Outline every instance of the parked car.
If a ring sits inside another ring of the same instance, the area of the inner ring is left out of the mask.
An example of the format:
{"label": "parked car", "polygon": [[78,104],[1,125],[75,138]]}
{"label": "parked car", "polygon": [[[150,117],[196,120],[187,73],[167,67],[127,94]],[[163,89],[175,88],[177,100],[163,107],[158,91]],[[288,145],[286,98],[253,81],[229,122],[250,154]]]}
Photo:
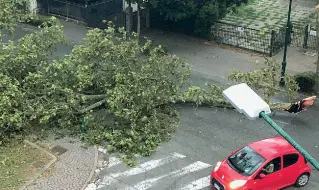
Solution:
{"label": "parked car", "polygon": [[293,185],[299,187],[303,187],[308,183],[311,173],[311,169],[306,160],[293,146],[282,137],[274,137],[272,138],[264,139],[250,144],[238,150],[232,152],[230,156],[222,161],[218,162],[211,174],[211,188],[215,190],[276,190]]}

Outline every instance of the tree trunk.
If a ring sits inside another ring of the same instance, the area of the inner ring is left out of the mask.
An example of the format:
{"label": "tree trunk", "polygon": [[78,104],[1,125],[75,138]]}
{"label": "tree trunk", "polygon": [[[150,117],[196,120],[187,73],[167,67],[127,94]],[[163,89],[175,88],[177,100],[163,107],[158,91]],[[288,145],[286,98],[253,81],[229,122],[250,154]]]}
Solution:
{"label": "tree trunk", "polygon": [[146,9],[146,28],[149,29],[150,27],[150,9],[148,6]]}
{"label": "tree trunk", "polygon": [[137,3],[137,32],[138,36],[140,36],[141,28],[141,20],[140,15],[141,17],[140,12],[141,14],[141,8],[139,3]]}
{"label": "tree trunk", "polygon": [[127,36],[129,37],[131,35],[132,31],[132,6],[130,2],[129,5],[126,9],[125,14],[126,12],[126,28]]}
{"label": "tree trunk", "polygon": [[317,7],[316,13],[317,11],[316,26],[316,35],[317,39],[316,37],[317,43],[317,55],[318,57],[316,67],[316,76],[315,74],[316,78],[315,91],[316,95],[319,91],[319,34],[318,36],[319,28],[319,11],[317,6],[316,9]]}

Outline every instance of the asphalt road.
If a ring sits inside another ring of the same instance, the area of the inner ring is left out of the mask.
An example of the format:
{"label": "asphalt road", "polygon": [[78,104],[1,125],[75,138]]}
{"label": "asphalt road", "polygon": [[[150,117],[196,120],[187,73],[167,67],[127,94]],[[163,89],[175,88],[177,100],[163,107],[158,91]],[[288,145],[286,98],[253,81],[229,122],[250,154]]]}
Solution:
{"label": "asphalt road", "polygon": [[[264,138],[277,135],[277,133],[261,119],[251,121],[233,110],[216,108],[196,108],[189,106],[183,106],[178,109],[180,109],[181,121],[179,129],[173,134],[173,138],[167,143],[162,144],[156,153],[150,157],[140,158],[140,163],[145,163],[133,169],[127,167],[122,163],[111,157],[109,167],[100,173],[101,177],[100,186],[100,190],[110,190],[122,188],[140,190],[147,189],[156,190],[187,189],[191,190],[198,189],[209,189],[207,178],[217,161],[223,159],[230,154],[231,150],[238,148],[250,142]],[[246,54],[234,53],[228,50],[223,50],[216,47],[212,48],[202,45],[195,45],[190,42],[184,41],[182,48],[177,44],[173,48],[169,47],[170,50],[186,57],[191,61],[193,71],[192,76],[192,82],[196,85],[202,86],[205,82],[218,83],[227,81],[222,77],[230,70],[237,69],[246,70],[254,68],[252,64],[256,63],[257,57],[247,56]],[[277,113],[273,118],[287,132],[311,154],[318,160],[319,132],[317,129],[319,108],[317,104],[306,112],[296,115],[281,113]],[[84,36],[86,29],[77,25],[66,24],[66,34],[77,43],[82,43],[78,40]],[[314,171],[310,182],[304,190],[319,190],[319,176],[317,171]],[[72,46],[61,46],[56,55],[60,56],[70,52]],[[18,36],[28,32],[24,29]],[[212,61],[212,57],[218,59],[217,63]],[[197,53],[189,53],[193,51]]]}
{"label": "asphalt road", "polygon": [[[232,150],[240,147],[257,140],[278,135],[268,124],[261,119],[251,121],[247,119],[242,115],[233,110],[216,108],[196,108],[189,106],[184,106],[180,108],[181,122],[180,127],[169,142],[162,145],[155,154],[147,158],[141,158],[140,163],[135,169],[130,169],[119,162],[112,162],[112,157],[110,166],[100,173],[101,179],[98,185],[101,190],[111,190],[115,189],[128,190],[143,190],[147,189],[154,190],[189,190],[204,189],[208,190],[209,181],[208,177],[216,162],[228,156]],[[151,39],[166,45],[169,51],[183,57],[187,58],[191,65],[192,71],[191,79],[194,85],[203,86],[205,82],[223,84],[227,86],[231,83],[224,78],[230,72],[234,70],[248,71],[260,67],[263,59],[259,56],[254,56],[215,47],[206,46],[196,42],[188,40],[183,37],[158,35],[158,33],[147,34]],[[273,119],[315,158],[319,160],[318,148],[319,144],[319,140],[317,140],[318,133],[316,129],[318,123],[317,116],[319,112],[318,103],[306,112],[297,115],[281,112],[277,112]],[[314,170],[309,184],[302,189],[309,190],[319,190],[319,177],[318,172]],[[299,70],[300,66],[295,63],[288,72],[293,73]],[[299,189],[292,187],[287,187],[288,190]]]}
{"label": "asphalt road", "polygon": [[[201,189],[208,190],[209,181],[208,177],[216,162],[223,159],[229,155],[232,150],[244,146],[250,142],[278,135],[268,124],[261,119],[252,121],[247,119],[242,115],[233,110],[217,108],[195,108],[191,106],[180,106],[181,124],[177,131],[169,142],[162,145],[155,154],[150,157],[140,159],[140,164],[133,170],[120,163],[113,163],[111,157],[111,166],[100,173],[101,179],[99,184],[100,190],[111,190],[115,189],[136,190],[176,190],[185,189],[192,190]],[[316,118],[319,112],[318,104],[306,112],[296,115],[282,112],[278,112],[272,118],[288,133],[314,157],[319,161],[319,156],[318,152],[319,141],[317,137],[319,133],[316,129],[318,122]],[[311,180],[304,190],[319,190],[319,177],[318,172],[314,170]],[[197,73],[191,76],[195,84],[202,84],[206,81],[213,83],[218,81],[207,79],[207,77]],[[157,161],[164,158],[167,159],[165,163]],[[287,190],[298,189],[290,186]]]}

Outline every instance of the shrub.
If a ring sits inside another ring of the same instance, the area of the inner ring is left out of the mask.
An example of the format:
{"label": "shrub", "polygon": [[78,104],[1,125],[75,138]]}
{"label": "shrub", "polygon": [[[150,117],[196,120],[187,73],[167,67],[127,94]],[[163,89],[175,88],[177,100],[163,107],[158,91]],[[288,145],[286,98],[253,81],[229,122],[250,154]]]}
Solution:
{"label": "shrub", "polygon": [[312,92],[314,91],[315,83],[316,83],[315,74],[314,72],[304,72],[300,73],[299,72],[296,76],[295,74],[295,79],[299,86],[300,90],[300,92]]}
{"label": "shrub", "polygon": [[43,23],[47,22],[49,27],[51,26],[50,22],[49,22],[51,17],[43,15],[39,15],[25,22],[28,24],[38,27],[38,26],[42,26],[43,24]]}

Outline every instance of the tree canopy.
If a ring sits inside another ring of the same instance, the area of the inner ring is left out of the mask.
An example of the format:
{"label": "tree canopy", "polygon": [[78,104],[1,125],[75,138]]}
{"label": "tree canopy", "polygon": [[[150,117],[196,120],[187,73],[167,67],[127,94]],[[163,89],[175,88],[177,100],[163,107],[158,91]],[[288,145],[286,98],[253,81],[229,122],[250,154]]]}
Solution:
{"label": "tree canopy", "polygon": [[[1,138],[3,143],[15,133],[22,130],[27,130],[35,124],[41,124],[53,127],[65,127],[78,131],[80,116],[84,114],[88,117],[88,127],[92,132],[99,126],[99,135],[111,142],[109,146],[128,154],[132,152],[148,155],[159,143],[168,138],[173,129],[177,126],[178,121],[176,112],[170,105],[180,98],[181,88],[186,83],[189,70],[185,61],[175,56],[165,54],[161,47],[153,47],[150,41],[141,46],[139,45],[136,34],[127,40],[124,29],[120,29],[120,34],[116,34],[114,28],[110,27],[104,30],[93,29],[88,32],[84,44],[75,46],[70,54],[62,59],[53,60],[49,57],[60,43],[66,43],[62,26],[52,17],[50,26],[44,26],[39,32],[26,35],[17,42],[12,42],[2,45],[0,51],[1,85],[0,116]],[[99,117],[105,118],[108,114],[114,119],[122,122],[114,122],[111,127],[95,124],[99,120],[92,110],[99,107],[107,108],[110,112],[104,112]]]}
{"label": "tree canopy", "polygon": [[[139,43],[137,34],[133,33],[128,39],[123,27],[116,31],[114,27],[110,25],[107,29],[92,29],[88,31],[83,44],[74,46],[72,52],[64,57],[51,59],[58,45],[67,43],[62,26],[54,16],[48,22],[43,24],[39,31],[26,35],[17,41],[0,45],[0,144],[6,143],[17,134],[24,134],[36,127],[67,129],[79,134],[82,115],[86,118],[87,135],[86,139],[93,143],[100,143],[106,139],[108,151],[117,151],[123,153],[123,159],[132,165],[132,159],[135,154],[150,155],[160,143],[169,139],[179,123],[178,112],[173,105],[179,103],[192,103],[199,105],[231,107],[222,96],[222,87],[208,83],[206,89],[194,86],[184,92],[182,87],[189,87],[188,78],[190,70],[186,61],[173,55],[165,53],[161,46],[154,46],[150,40],[143,44]],[[280,90],[278,86],[279,72],[278,64],[272,60],[268,60],[265,67],[248,73],[237,72],[230,75],[230,79],[248,83],[257,90],[261,90],[267,100]],[[4,19],[7,24],[2,24],[7,28],[15,27],[18,17],[14,16]],[[288,80],[287,86],[288,94],[293,95],[297,90],[295,80]]]}
{"label": "tree canopy", "polygon": [[170,29],[185,33],[198,36],[200,37],[209,38],[210,33],[210,29],[213,23],[225,16],[228,12],[228,8],[248,2],[247,0],[183,0],[167,0],[163,1],[157,1],[156,6],[151,13],[153,14],[151,24],[156,27],[163,28],[166,26],[170,26]]}
{"label": "tree canopy", "polygon": [[31,16],[28,12],[26,8],[26,3],[28,3],[24,0],[14,0],[16,1],[10,0],[0,0],[0,30],[6,29],[12,32],[16,25],[19,21],[23,21],[27,19]]}

